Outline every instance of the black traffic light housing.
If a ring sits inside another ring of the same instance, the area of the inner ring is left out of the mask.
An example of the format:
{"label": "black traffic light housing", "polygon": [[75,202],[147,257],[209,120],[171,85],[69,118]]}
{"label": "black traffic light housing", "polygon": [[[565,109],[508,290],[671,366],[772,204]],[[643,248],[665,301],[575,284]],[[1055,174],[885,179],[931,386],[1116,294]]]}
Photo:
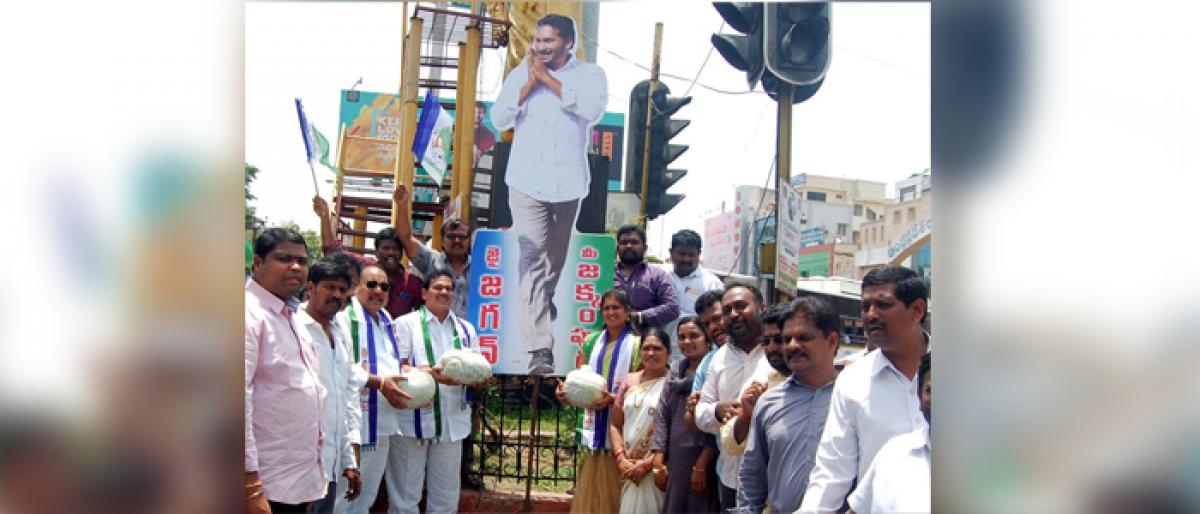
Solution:
{"label": "black traffic light housing", "polygon": [[713,5],[728,25],[741,34],[714,34],[711,39],[715,49],[735,68],[746,72],[749,86],[752,91],[760,81],[770,97],[777,101],[785,86],[792,85],[792,104],[798,104],[812,97],[821,86],[829,63],[829,44],[830,10],[829,3],[792,2],[749,3],[745,2],[714,2]]}
{"label": "black traffic light housing", "polygon": [[641,180],[643,168],[643,158],[645,139],[647,115],[647,102],[649,86],[649,81],[642,81],[634,86],[631,92],[627,119],[625,156],[626,160],[626,172],[625,191],[641,194]]}
{"label": "black traffic light housing", "polygon": [[[683,199],[685,195],[669,194],[665,191],[686,175],[688,171],[680,169],[668,169],[667,166],[687,150],[687,145],[670,144],[670,140],[690,124],[688,120],[671,119],[673,115],[684,106],[691,102],[691,97],[676,98],[668,96],[670,92],[666,85],[661,83],[654,89],[650,133],[650,145],[648,165],[649,175],[646,195],[647,219],[653,219],[671,209]],[[650,80],[639,82],[631,91],[627,135],[627,176],[626,189],[640,194],[647,113],[646,109]]]}
{"label": "black traffic light housing", "polygon": [[667,167],[688,149],[688,145],[671,144],[670,140],[690,124],[689,120],[671,119],[679,110],[691,102],[692,97],[668,97],[670,92],[665,84],[658,84],[653,95],[653,115],[651,125],[649,179],[647,205],[647,219],[653,219],[671,209],[684,199],[684,194],[667,194],[667,189],[685,176],[688,171],[680,169],[671,169]]}
{"label": "black traffic light housing", "polygon": [[711,38],[711,42],[724,59],[737,69],[746,72],[748,86],[752,91],[763,75],[764,71],[763,46],[763,4],[744,2],[716,2],[712,4],[728,25],[741,34],[714,34]]}
{"label": "black traffic light housing", "polygon": [[808,86],[820,83],[828,69],[830,58],[830,3],[779,2],[766,4],[763,23],[764,59],[768,74],[772,74],[789,83],[798,86]]}

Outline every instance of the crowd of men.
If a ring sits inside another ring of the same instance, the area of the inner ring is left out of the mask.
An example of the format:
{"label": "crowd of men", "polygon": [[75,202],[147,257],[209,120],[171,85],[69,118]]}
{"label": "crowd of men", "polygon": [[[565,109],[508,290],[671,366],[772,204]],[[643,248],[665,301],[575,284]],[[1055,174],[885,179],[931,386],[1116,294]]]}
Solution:
{"label": "crowd of men", "polygon": [[[261,232],[254,243],[253,265],[246,284],[245,387],[246,502],[248,511],[367,512],[383,485],[392,512],[414,512],[426,486],[428,507],[431,511],[454,511],[470,454],[461,446],[475,427],[466,391],[447,392],[447,388],[466,388],[440,376],[436,357],[449,348],[475,349],[475,329],[465,316],[470,274],[470,232],[466,224],[452,219],[440,228],[444,251],[432,250],[414,237],[409,219],[402,215],[396,228],[387,227],[375,235],[373,257],[349,253],[336,237],[327,203],[315,197],[314,210],[321,219],[323,258],[309,264],[304,238],[293,230],[272,227]],[[636,226],[620,229],[616,281],[634,302],[636,322],[643,327],[672,324],[689,311],[681,311],[676,290],[686,300],[721,286],[719,279],[699,266],[700,235],[687,229],[672,237],[673,267],[662,268],[646,264],[646,233]],[[440,405],[433,409],[407,404],[408,397],[397,384],[411,365],[429,370],[437,379]],[[401,185],[393,196],[407,214],[408,191]],[[535,364],[543,361],[531,350]],[[401,263],[407,255],[411,270]]]}
{"label": "crowd of men", "polygon": [[[475,349],[475,329],[465,316],[470,264],[470,234],[467,225],[453,220],[440,228],[445,251],[430,250],[413,236],[409,220],[377,233],[374,257],[350,254],[325,230],[329,212],[318,199],[315,208],[321,217],[325,256],[310,265],[304,238],[291,229],[267,228],[255,240],[252,273],[246,284],[245,413],[246,509],[251,512],[367,512],[382,488],[392,512],[415,512],[424,493],[429,512],[455,511],[468,459],[462,445],[475,428],[467,388],[441,375],[436,356],[452,348]],[[684,316],[696,316],[714,346],[697,371],[687,415],[689,426],[718,438],[718,501],[723,510],[806,512],[894,512],[929,509],[929,335],[923,329],[929,292],[924,281],[908,268],[889,266],[869,272],[862,282],[862,317],[870,351],[840,372],[834,362],[842,337],[840,319],[829,304],[813,296],[767,307],[757,286],[738,284],[728,287],[698,264],[702,243],[697,233],[686,229],[672,236],[670,264],[660,267],[647,264],[645,232],[629,225],[618,230],[615,284],[629,295],[633,325],[673,327]],[[437,406],[414,406],[398,384],[410,366],[428,370],[438,383]],[[408,194],[400,187],[395,198],[406,203]],[[414,269],[404,267],[400,255],[407,255]]]}
{"label": "crowd of men", "polygon": [[[430,249],[413,236],[408,190],[400,185],[393,193],[398,223],[374,235],[374,256],[353,255],[336,239],[336,219],[320,196],[312,202],[321,222],[323,257],[310,264],[304,238],[293,230],[271,227],[257,236],[245,294],[245,505],[247,512],[367,512],[383,489],[391,512],[416,512],[423,497],[428,512],[454,512],[471,452],[463,447],[477,427],[470,396],[475,384],[461,384],[441,373],[440,356],[450,350],[478,351],[477,333],[466,315],[471,279],[471,227],[453,218],[438,228],[442,251]],[[808,297],[769,307],[755,284],[726,284],[700,266],[701,237],[686,229],[672,236],[669,266],[648,265],[646,232],[634,225],[618,229],[614,312],[628,310],[627,323],[646,337],[644,349],[680,361],[678,324],[699,325],[712,350],[700,362],[696,351],[685,364],[694,369],[682,424],[719,441],[712,489],[699,477],[672,476],[652,465],[656,487],[687,479],[718,500],[692,504],[719,505],[722,510],[826,512],[908,512],[929,510],[929,339],[923,328],[928,299],[927,284],[910,269],[890,266],[871,271],[862,279],[862,316],[869,350],[839,372],[834,362],[841,339],[839,315],[823,300]],[[574,57],[575,21],[552,13],[538,21],[536,37],[520,64],[508,75],[490,114],[494,127],[516,131],[505,180],[520,249],[518,294],[528,313],[522,321],[522,346],[529,355],[529,374],[554,372],[554,295],[590,177],[586,151],[592,128],[608,102],[604,70]],[[400,384],[412,368],[427,370],[436,383],[433,400],[418,406]],[[648,457],[633,467],[623,449],[600,446],[635,476],[645,477]]]}

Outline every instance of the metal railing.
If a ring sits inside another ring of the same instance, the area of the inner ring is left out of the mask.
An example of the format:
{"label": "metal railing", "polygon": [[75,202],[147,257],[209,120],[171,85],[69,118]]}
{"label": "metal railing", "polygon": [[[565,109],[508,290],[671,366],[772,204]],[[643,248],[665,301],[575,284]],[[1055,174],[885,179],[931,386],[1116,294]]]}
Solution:
{"label": "metal railing", "polygon": [[553,377],[498,375],[474,401],[475,412],[474,429],[464,450],[470,452],[471,460],[468,475],[477,478],[489,489],[513,492],[524,490],[527,502],[532,491],[564,492],[575,484],[579,456],[575,444],[575,427],[580,413],[579,409],[559,404],[553,391],[561,379]]}

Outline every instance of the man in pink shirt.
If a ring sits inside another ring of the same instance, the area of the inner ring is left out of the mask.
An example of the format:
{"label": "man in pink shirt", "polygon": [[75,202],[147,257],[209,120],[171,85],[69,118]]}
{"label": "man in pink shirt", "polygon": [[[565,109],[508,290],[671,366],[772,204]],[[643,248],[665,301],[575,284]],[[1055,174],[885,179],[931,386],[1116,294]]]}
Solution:
{"label": "man in pink shirt", "polygon": [[309,502],[322,498],[327,490],[321,453],[324,435],[322,429],[325,389],[321,386],[316,347],[292,319],[297,306],[294,296],[305,284],[307,269],[307,252],[303,237],[293,229],[271,228],[262,232],[255,241],[251,280],[245,287],[245,509],[248,513],[304,512]]}

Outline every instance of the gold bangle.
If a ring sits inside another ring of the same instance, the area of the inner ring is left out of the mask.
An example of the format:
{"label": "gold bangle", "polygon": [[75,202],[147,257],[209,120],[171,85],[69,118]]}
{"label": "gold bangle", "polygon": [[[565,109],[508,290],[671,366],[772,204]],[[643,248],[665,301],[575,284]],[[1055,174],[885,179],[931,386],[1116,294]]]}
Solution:
{"label": "gold bangle", "polygon": [[260,487],[259,489],[250,494],[251,495],[246,496],[245,501],[249,501],[263,494],[263,491]]}
{"label": "gold bangle", "polygon": [[704,468],[693,466],[692,469],[695,472],[706,472],[706,469]]}

